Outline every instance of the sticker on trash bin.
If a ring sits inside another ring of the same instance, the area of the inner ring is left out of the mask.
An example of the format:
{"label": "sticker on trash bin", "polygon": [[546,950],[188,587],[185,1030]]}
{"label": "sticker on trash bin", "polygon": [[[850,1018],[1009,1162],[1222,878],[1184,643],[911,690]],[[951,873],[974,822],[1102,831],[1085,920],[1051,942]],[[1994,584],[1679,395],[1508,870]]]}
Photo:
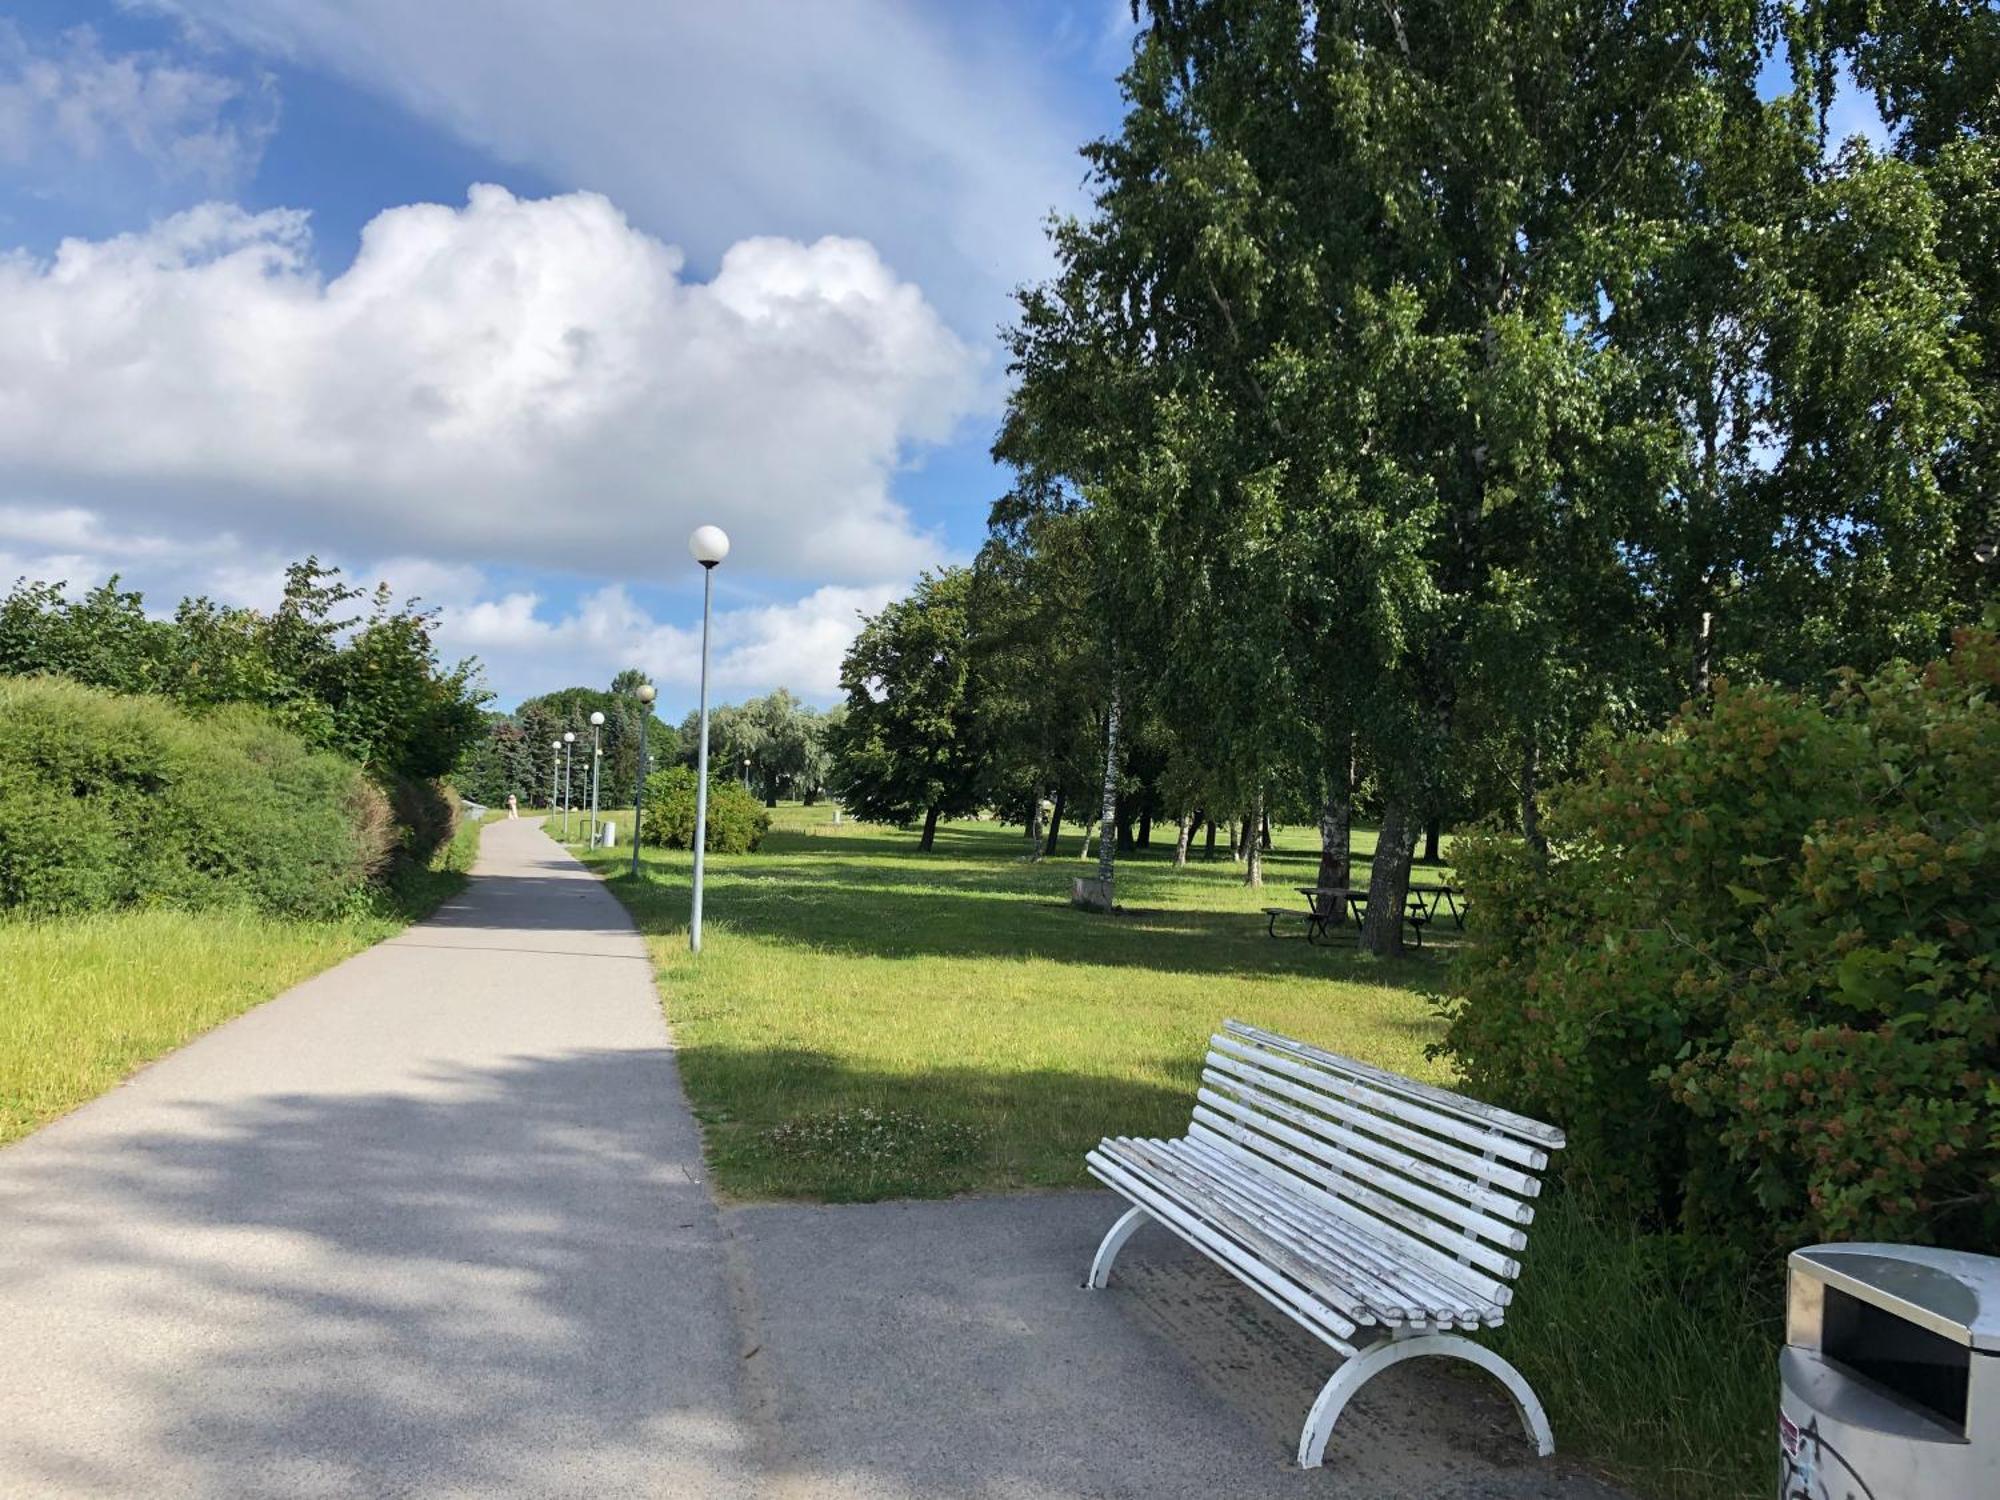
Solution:
{"label": "sticker on trash bin", "polygon": [[1778,1432],[1782,1460],[1781,1493],[1782,1500],[1824,1500],[1824,1491],[1815,1487],[1813,1442],[1781,1409],[1779,1413]]}

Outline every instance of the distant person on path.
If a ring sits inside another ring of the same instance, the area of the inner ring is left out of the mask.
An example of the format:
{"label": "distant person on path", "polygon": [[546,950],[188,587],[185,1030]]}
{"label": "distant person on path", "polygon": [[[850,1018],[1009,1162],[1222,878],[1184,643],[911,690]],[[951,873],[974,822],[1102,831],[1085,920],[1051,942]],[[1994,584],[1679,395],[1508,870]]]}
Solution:
{"label": "distant person on path", "polygon": [[509,820],[518,820],[518,807],[516,795],[510,793],[507,798],[507,813]]}

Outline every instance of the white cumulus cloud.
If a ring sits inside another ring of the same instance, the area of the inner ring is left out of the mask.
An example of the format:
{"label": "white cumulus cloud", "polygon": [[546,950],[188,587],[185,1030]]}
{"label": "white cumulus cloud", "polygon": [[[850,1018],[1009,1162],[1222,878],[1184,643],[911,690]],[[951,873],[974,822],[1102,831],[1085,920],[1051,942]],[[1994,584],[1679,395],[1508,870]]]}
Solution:
{"label": "white cumulus cloud", "polygon": [[238,532],[247,542],[376,557],[402,554],[560,568],[617,579],[682,569],[684,536],[698,521],[723,520],[737,541],[732,564],[765,576],[862,585],[909,574],[940,550],[890,497],[890,475],[924,445],[944,442],[984,398],[979,362],[923,297],[862,240],[754,238],[732,245],[709,281],[684,280],[679,251],[635,229],[605,197],[587,192],[531,201],[479,185],[462,208],[423,204],[386,210],[368,225],[353,265],[329,280],[313,264],[305,215],[209,204],[112,240],[68,240],[46,261],[17,253],[0,264],[0,500],[47,495],[149,532]]}
{"label": "white cumulus cloud", "polygon": [[264,58],[337,76],[504,162],[526,166],[555,182],[601,188],[655,229],[669,225],[704,266],[748,233],[865,237],[940,298],[961,330],[981,336],[1004,315],[1011,286],[1043,275],[1048,264],[1041,220],[1051,209],[1077,207],[1083,170],[1075,149],[1095,131],[1053,78],[1038,17],[1005,5],[920,6],[904,0],[209,0],[135,0]]}

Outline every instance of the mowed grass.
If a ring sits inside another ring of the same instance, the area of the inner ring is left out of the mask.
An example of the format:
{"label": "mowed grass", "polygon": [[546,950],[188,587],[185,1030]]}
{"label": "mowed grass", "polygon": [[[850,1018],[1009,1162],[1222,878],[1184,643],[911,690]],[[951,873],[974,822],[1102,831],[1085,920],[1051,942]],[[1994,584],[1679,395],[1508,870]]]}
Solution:
{"label": "mowed grass", "polygon": [[237,913],[156,910],[99,915],[66,921],[0,923],[0,973],[6,974],[6,1003],[0,1006],[0,1143],[17,1138],[116,1085],[136,1068],[386,936],[396,925],[383,920],[302,924]]}
{"label": "mowed grass", "polygon": [[344,921],[294,922],[235,911],[144,910],[49,921],[0,920],[0,1145],[22,1136],[112,1088],[141,1066],[401,929],[461,888],[477,848],[478,825],[468,821],[435,869],[409,872],[396,889]]}
{"label": "mowed grass", "polygon": [[[1261,893],[1226,856],[1173,870],[1170,843],[1119,860],[1120,917],[1089,916],[1067,907],[1068,881],[1095,868],[1077,860],[1078,833],[1065,835],[1061,857],[1028,864],[1020,829],[973,821],[942,827],[934,854],[918,853],[915,835],[866,825],[831,826],[829,810],[782,807],[762,851],[708,860],[704,954],[687,954],[689,856],[643,850],[643,880],[626,878],[629,851],[577,852],[609,876],[651,943],[687,1089],[704,1127],[715,1184],[734,1197],[849,1200],[1087,1184],[1082,1154],[1104,1134],[1177,1135],[1185,1132],[1207,1036],[1224,1016],[1237,1016],[1418,1077],[1451,1082],[1424,1049],[1441,1031],[1428,998],[1460,937],[1447,921],[1427,933],[1424,955],[1385,965],[1343,949],[1268,938],[1260,907],[1299,904],[1294,887],[1314,882],[1318,852],[1313,829],[1280,830]],[[1769,1492],[1776,1327],[1772,1287],[1714,1274],[1681,1242],[1616,1222],[1579,1190],[1544,1200],[1516,1304],[1492,1343],[1522,1368],[1546,1402],[1565,1453],[1658,1500],[1746,1500]],[[1353,880],[1364,881],[1373,837],[1358,836]],[[1449,873],[1419,865],[1418,881]]]}
{"label": "mowed grass", "polygon": [[[1260,892],[1225,855],[1172,868],[1170,837],[1119,862],[1118,917],[1093,916],[1067,906],[1070,879],[1095,869],[1076,858],[1081,830],[1066,834],[1058,857],[1029,863],[1021,828],[970,820],[940,827],[934,852],[919,853],[914,833],[832,821],[829,808],[780,807],[771,837],[757,854],[709,859],[703,955],[687,954],[689,855],[643,850],[644,878],[626,879],[627,849],[582,855],[612,878],[652,944],[690,1098],[704,1125],[716,1185],[735,1197],[853,1200],[1081,1184],[1083,1153],[1105,1133],[1176,1134],[1185,1127],[1207,1037],[1224,1017],[1240,1017],[1418,1077],[1443,1077],[1424,1049],[1439,1033],[1425,992],[1437,982],[1451,931],[1427,938],[1429,956],[1383,964],[1353,950],[1267,936],[1260,906],[1303,904],[1292,888],[1316,879],[1316,832],[1280,829]],[[1372,838],[1357,838],[1355,879],[1364,879]]]}

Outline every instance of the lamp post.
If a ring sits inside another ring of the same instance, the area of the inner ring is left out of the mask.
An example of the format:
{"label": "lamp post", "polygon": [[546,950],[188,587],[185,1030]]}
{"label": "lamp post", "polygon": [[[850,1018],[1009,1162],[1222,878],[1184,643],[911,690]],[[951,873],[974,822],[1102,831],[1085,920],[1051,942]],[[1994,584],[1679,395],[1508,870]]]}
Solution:
{"label": "lamp post", "polygon": [[747,794],[750,790],[750,782],[749,775],[751,763],[751,757],[745,756],[742,761],[742,784]]}
{"label": "lamp post", "polygon": [[593,711],[588,718],[592,728],[592,756],[590,793],[591,797],[590,820],[590,847],[597,848],[598,836],[599,777],[601,762],[600,730],[605,721],[605,716],[602,711]]}
{"label": "lamp post", "polygon": [[551,786],[550,809],[552,817],[558,803],[558,787],[560,772],[562,741],[558,738],[551,740]]}
{"label": "lamp post", "polygon": [[651,683],[644,683],[638,687],[636,695],[641,705],[641,734],[637,777],[635,787],[634,818],[631,839],[631,876],[636,880],[640,875],[639,841],[644,789],[648,768],[647,743],[647,731],[657,691]]}
{"label": "lamp post", "polygon": [[562,737],[564,744],[563,798],[564,810],[564,842],[568,843],[571,837],[570,816],[573,799],[573,779],[571,769],[573,758],[573,747],[576,737],[574,731],[565,731]]}
{"label": "lamp post", "polygon": [[692,953],[700,953],[708,777],[708,723],[707,670],[713,570],[727,557],[730,539],[719,527],[705,524],[692,534],[689,541],[690,552],[704,570],[704,603],[700,673],[697,819],[694,834],[690,945]]}

